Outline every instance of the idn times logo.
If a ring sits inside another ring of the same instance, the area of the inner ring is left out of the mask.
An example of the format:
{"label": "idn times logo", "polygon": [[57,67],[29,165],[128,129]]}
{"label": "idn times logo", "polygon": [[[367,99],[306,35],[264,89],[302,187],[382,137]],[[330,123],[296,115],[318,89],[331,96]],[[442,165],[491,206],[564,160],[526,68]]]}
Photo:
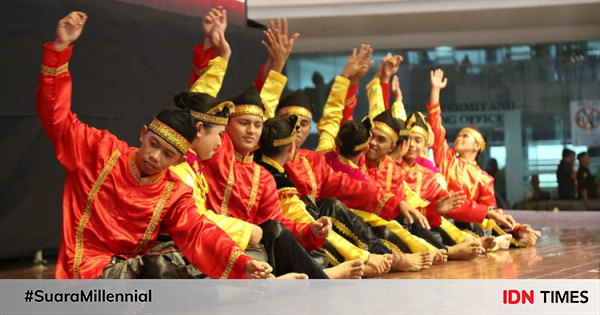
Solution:
{"label": "idn times logo", "polygon": [[[584,304],[588,302],[588,296],[587,298],[588,291],[584,290],[585,291],[539,291],[543,299],[542,303],[547,304],[576,304],[580,303]],[[534,304],[535,302],[535,290],[514,290],[503,290],[503,304],[527,304],[525,303]]]}

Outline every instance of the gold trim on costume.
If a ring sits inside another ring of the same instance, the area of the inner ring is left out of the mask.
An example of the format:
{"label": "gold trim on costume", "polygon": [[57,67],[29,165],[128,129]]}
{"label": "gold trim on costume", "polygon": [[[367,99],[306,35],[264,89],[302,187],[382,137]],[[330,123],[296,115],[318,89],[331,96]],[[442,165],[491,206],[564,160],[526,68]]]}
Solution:
{"label": "gold trim on costume", "polygon": [[52,68],[47,66],[42,65],[41,68],[41,73],[51,76],[57,76],[67,71],[68,71],[68,63],[66,63],[56,68]]}
{"label": "gold trim on costume", "polygon": [[242,105],[236,105],[235,107],[235,111],[229,115],[232,117],[243,115],[253,115],[258,116],[262,118],[264,118],[264,109],[257,105],[249,104],[246,104]]}
{"label": "gold trim on costume", "polygon": [[156,118],[154,118],[148,129],[152,131],[158,135],[177,149],[181,154],[186,154],[190,147],[191,147],[191,143],[179,133],[169,126]]}
{"label": "gold trim on costume", "polygon": [[159,219],[168,198],[173,188],[175,183],[171,181],[169,181],[166,186],[164,190],[161,198],[156,206],[150,222],[139,245],[138,245],[134,251],[134,253],[139,253],[148,242],[150,238],[154,232],[158,224]]}
{"label": "gold trim on costume", "polygon": [[399,136],[409,136],[411,132],[411,130],[409,129],[402,129],[401,131],[400,129]]}
{"label": "gold trim on costume", "polygon": [[346,158],[341,155],[338,154],[338,160],[342,163],[350,166],[355,169],[359,169],[359,168],[354,162],[349,159]]}
{"label": "gold trim on costume", "polygon": [[312,114],[307,108],[300,106],[287,106],[282,108],[277,112],[278,116],[284,116],[293,114],[306,117],[311,120],[312,120]]}
{"label": "gold trim on costume", "polygon": [[198,67],[193,66],[193,70],[195,74],[196,74],[200,77],[204,75],[203,74],[207,71],[207,67],[206,67],[202,69],[196,68]]}
{"label": "gold trim on costume", "polygon": [[435,113],[440,112],[441,110],[440,106],[439,105],[437,106],[436,107],[429,110],[428,112],[432,114]]}
{"label": "gold trim on costume", "polygon": [[273,146],[276,147],[285,146],[291,144],[295,141],[296,137],[296,132],[294,131],[289,137],[282,139],[274,140],[273,142]]}
{"label": "gold trim on costume", "polygon": [[481,133],[478,131],[470,127],[465,127],[458,133],[463,132],[465,132],[471,134],[474,138],[476,142],[480,145],[480,152],[482,152],[485,150],[486,144],[486,143]]}
{"label": "gold trim on costume", "polygon": [[317,189],[317,183],[312,169],[308,160],[303,156],[299,157],[303,160],[303,164],[308,174],[310,183],[311,183],[312,187],[310,196],[316,199]]}
{"label": "gold trim on costume", "polygon": [[[394,162],[390,162],[392,163],[388,163],[388,166],[386,178],[386,191],[388,192],[392,191],[391,190],[393,175],[393,170]],[[390,157],[386,155],[386,159]]]}
{"label": "gold trim on costume", "polygon": [[306,226],[306,225],[307,224],[303,225],[299,228],[297,236],[300,243],[303,248],[304,246],[304,241],[302,235],[303,232]]}
{"label": "gold trim on costume", "polygon": [[231,159],[230,166],[230,170],[224,195],[224,198],[221,207],[221,214],[225,215],[226,216],[228,215],[227,210],[228,202],[230,198],[232,187],[234,183],[235,179],[234,172],[235,159]]}
{"label": "gold trim on costume", "polygon": [[368,251],[368,247],[347,227],[342,223],[334,218],[330,217],[330,219],[333,225],[342,233],[350,237],[355,243],[358,248]]}
{"label": "gold trim on costume", "polygon": [[209,123],[219,125],[227,125],[228,121],[228,117],[223,117],[215,116],[195,111],[191,110],[190,112],[191,112],[192,117],[198,120]]}
{"label": "gold trim on costume", "polygon": [[231,271],[236,260],[245,253],[239,251],[235,251],[235,252],[230,258],[227,267],[224,272],[221,276],[220,279],[226,279],[228,278]]}
{"label": "gold trim on costume", "polygon": [[141,178],[141,175],[139,171],[138,172],[138,167],[136,163],[136,157],[140,150],[136,150],[135,152],[131,154],[129,161],[130,171],[131,169],[132,174],[139,185],[148,184],[152,184],[156,182],[161,178],[164,173],[164,171],[154,176]]}
{"label": "gold trim on costume", "polygon": [[365,143],[355,146],[354,150],[355,152],[364,150],[364,149],[368,147],[370,139],[370,137]]}
{"label": "gold trim on costume", "polygon": [[121,153],[118,149],[114,150],[93,186],[88,195],[86,207],[86,210],[78,225],[76,236],[76,247],[73,268],[74,278],[76,279],[80,278],[80,273],[79,268],[82,260],[83,252],[83,232],[88,221],[91,215],[93,202],[96,195],[107,176],[114,166]]}
{"label": "gold trim on costume", "polygon": [[247,212],[250,212],[255,203],[259,184],[260,178],[260,173],[261,169],[260,165],[256,164],[255,166],[253,180],[252,188],[250,196],[250,199],[247,208]]}
{"label": "gold trim on costume", "polygon": [[385,134],[389,136],[394,144],[398,142],[399,137],[397,133],[390,126],[383,122],[379,121],[374,121],[373,124],[373,129],[378,129],[385,133]]}
{"label": "gold trim on costume", "polygon": [[299,194],[296,188],[292,187],[286,187],[277,190],[279,198],[279,199],[286,198],[290,198],[294,196],[295,195],[299,195]]}
{"label": "gold trim on costume", "polygon": [[234,154],[234,158],[241,162],[248,163],[254,162],[253,161],[253,157],[251,155],[245,156],[242,155],[236,152]]}
{"label": "gold trim on costume", "polygon": [[280,173],[284,173],[285,172],[284,168],[280,165],[276,161],[265,155],[262,156],[262,161],[271,166],[277,169]]}
{"label": "gold trim on costume", "polygon": [[428,140],[429,132],[422,127],[417,125],[413,125],[410,130],[411,133],[415,133],[424,137],[426,143]]}
{"label": "gold trim on costume", "polygon": [[375,212],[376,215],[380,215],[379,214],[383,208],[385,204],[394,194],[390,193],[386,193],[378,205],[378,206]]}
{"label": "gold trim on costume", "polygon": [[340,262],[335,258],[333,254],[331,254],[328,250],[324,250],[328,257],[328,259],[331,265],[336,266],[340,264]]}
{"label": "gold trim on costume", "polygon": [[396,245],[389,241],[385,239],[380,238],[380,241],[393,252],[399,253],[403,253]]}

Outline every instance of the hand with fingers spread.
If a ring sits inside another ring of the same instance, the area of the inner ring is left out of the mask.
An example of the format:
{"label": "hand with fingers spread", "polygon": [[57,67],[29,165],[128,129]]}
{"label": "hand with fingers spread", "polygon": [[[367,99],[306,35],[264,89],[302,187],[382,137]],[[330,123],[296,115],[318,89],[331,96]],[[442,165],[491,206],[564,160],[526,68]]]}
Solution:
{"label": "hand with fingers spread", "polygon": [[78,39],[82,32],[84,27],[87,20],[87,16],[84,12],[74,11],[59,21],[57,26],[56,37],[53,48],[57,51],[61,51],[69,47],[69,45]]}
{"label": "hand with fingers spread", "polygon": [[403,100],[402,94],[399,83],[399,77],[396,75],[394,75],[391,85],[392,95],[393,93],[396,102],[402,102]]}
{"label": "hand with fingers spread", "polygon": [[[281,58],[276,59],[269,50],[269,58],[265,64],[265,68],[262,75],[263,80],[266,80],[268,73],[272,70],[281,73],[284,67],[287,60],[291,54],[296,40],[300,37],[300,33],[295,33],[290,37],[288,37],[288,23],[286,18],[281,19],[277,17],[275,21],[270,21],[270,26],[269,30],[264,32],[272,31],[274,33],[276,32],[278,36],[278,44],[281,45],[282,55],[278,56]],[[266,33],[265,32],[265,37],[269,40]],[[264,40],[262,44],[266,44]]]}
{"label": "hand with fingers spread", "polygon": [[340,76],[347,78],[351,81],[350,86],[356,85],[360,79],[365,75],[373,64],[375,62],[371,60],[372,53],[373,51],[370,45],[365,45],[363,44],[358,51],[354,48],[352,54],[348,58],[348,60]]}
{"label": "hand with fingers spread", "polygon": [[460,208],[464,202],[466,198],[462,191],[452,193],[436,201],[436,209],[440,214],[444,214],[450,211]]}
{"label": "hand with fingers spread", "polygon": [[311,226],[311,231],[313,236],[319,238],[323,238],[327,237],[331,233],[332,227],[332,223],[330,218],[328,217],[322,217],[313,222]]}
{"label": "hand with fingers spread", "polygon": [[[216,44],[212,41],[215,36],[214,33],[225,33],[227,26],[227,13],[225,9],[221,6],[217,6],[216,8],[211,9],[207,15],[203,19],[202,24],[205,35],[204,50],[211,48]],[[217,25],[217,27],[214,26]]]}
{"label": "hand with fingers spread", "polygon": [[447,78],[444,78],[444,74],[441,69],[437,69],[436,71],[431,71],[430,75],[431,87],[431,91],[429,105],[439,104],[439,97],[441,89],[445,88],[447,84]]}
{"label": "hand with fingers spread", "polygon": [[244,267],[244,271],[245,275],[248,279],[268,279],[273,269],[268,263],[255,260],[250,260],[252,261],[247,262]]}

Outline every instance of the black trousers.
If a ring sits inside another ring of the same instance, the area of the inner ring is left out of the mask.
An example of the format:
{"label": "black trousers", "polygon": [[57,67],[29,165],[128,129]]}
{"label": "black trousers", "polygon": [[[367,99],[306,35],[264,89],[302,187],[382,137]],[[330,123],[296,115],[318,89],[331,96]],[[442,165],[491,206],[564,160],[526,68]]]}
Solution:
{"label": "black trousers", "polygon": [[441,237],[439,238],[434,235],[431,231],[424,228],[419,221],[413,218],[413,223],[409,224],[407,219],[401,214],[395,219],[400,223],[412,234],[423,239],[435,247],[439,249],[443,249],[448,250],[447,246],[443,242]]}
{"label": "black trousers", "polygon": [[306,273],[310,279],[328,279],[328,277],[324,272],[319,264],[311,256],[298,242],[292,234],[290,230],[285,227],[281,222],[273,220],[269,220],[259,225],[263,231],[263,236],[260,243],[264,245],[267,252],[268,262],[273,268],[273,275],[280,276],[291,272]]}

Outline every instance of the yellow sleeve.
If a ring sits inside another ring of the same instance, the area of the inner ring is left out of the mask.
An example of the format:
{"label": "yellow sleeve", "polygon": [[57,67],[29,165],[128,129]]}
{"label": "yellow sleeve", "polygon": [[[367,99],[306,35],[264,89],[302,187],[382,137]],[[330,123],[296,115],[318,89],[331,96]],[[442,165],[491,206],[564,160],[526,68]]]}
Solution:
{"label": "yellow sleeve", "polygon": [[350,86],[350,80],[337,75],[334,81],[324,109],[322,117],[317,125],[317,128],[320,134],[319,141],[316,151],[322,153],[326,153],[335,149],[335,139],[339,131],[341,121],[343,117],[343,112],[345,105],[345,98]]}
{"label": "yellow sleeve", "polygon": [[406,202],[416,209],[419,209],[425,207],[429,205],[429,203],[420,198],[420,196],[415,193],[407,184],[404,180],[404,187],[406,198]]}
{"label": "yellow sleeve", "polygon": [[196,81],[190,89],[190,91],[195,92],[199,92],[208,94],[214,97],[216,97],[220,90],[222,86],[223,80],[227,69],[228,63],[224,58],[218,56],[214,59],[210,60],[206,68],[206,71]]}
{"label": "yellow sleeve", "polygon": [[385,111],[385,107],[383,95],[383,91],[381,87],[379,78],[375,78],[366,86],[369,103],[369,118],[373,119],[380,114]]}
{"label": "yellow sleeve", "polygon": [[[280,203],[285,217],[290,219],[295,223],[310,223],[315,221],[314,219],[306,210],[305,204],[299,199],[297,195],[289,196],[289,194],[280,194]],[[332,231],[332,233],[326,238],[339,253],[343,257],[347,260],[361,259],[365,263],[369,257],[369,252],[356,246],[336,233]],[[330,219],[334,222],[333,218]]]}
{"label": "yellow sleeve", "polygon": [[279,102],[279,100],[287,82],[287,77],[275,71],[271,70],[260,92],[260,96],[262,101],[265,108],[265,115],[264,120],[275,117],[275,112]]}
{"label": "yellow sleeve", "polygon": [[244,250],[245,250],[249,242],[252,230],[252,224],[238,219],[217,214],[211,210],[207,210],[205,201],[206,197],[205,193],[201,190],[196,181],[198,177],[195,172],[189,164],[184,162],[176,166],[171,166],[170,169],[181,178],[185,184],[193,188],[193,193],[199,213],[204,215],[227,233],[230,238],[235,242]]}
{"label": "yellow sleeve", "polygon": [[394,118],[398,118],[404,121],[408,120],[407,119],[407,116],[405,108],[405,105],[400,101],[395,101],[392,106],[392,115]]}

